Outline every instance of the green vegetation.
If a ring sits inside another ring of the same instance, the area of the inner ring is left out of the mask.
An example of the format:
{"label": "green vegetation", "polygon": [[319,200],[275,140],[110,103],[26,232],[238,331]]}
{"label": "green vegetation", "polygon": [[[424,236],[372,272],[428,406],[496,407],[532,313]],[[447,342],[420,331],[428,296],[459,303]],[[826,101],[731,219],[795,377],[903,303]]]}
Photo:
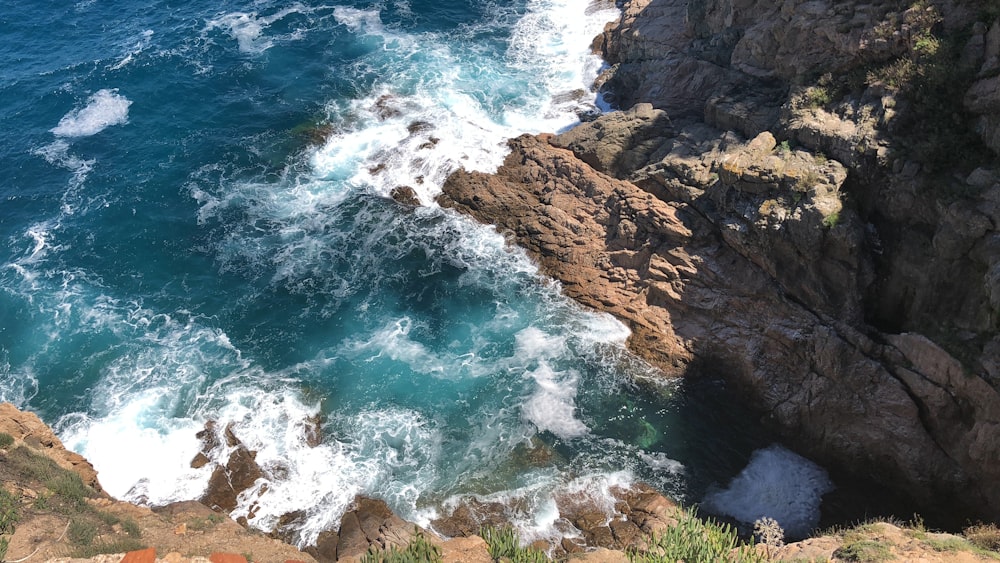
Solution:
{"label": "green vegetation", "polygon": [[14,495],[4,489],[0,488],[0,561],[4,561],[9,542],[8,536],[13,534],[15,530],[15,525],[19,519],[19,499]]}
{"label": "green vegetation", "polygon": [[126,537],[112,540],[98,542],[91,545],[78,547],[72,552],[72,556],[76,558],[91,558],[98,555],[120,553],[145,549],[147,546],[143,543],[133,538]]}
{"label": "green vegetation", "polygon": [[738,563],[755,563],[767,561],[767,556],[757,551],[752,543],[748,545],[740,545],[736,531],[727,524],[720,524],[710,519],[705,521],[699,520],[693,507],[680,514],[677,525],[667,529],[651,538],[646,551],[630,550],[627,554],[630,561],[637,563],[673,563],[682,560],[686,563],[707,563],[719,561]]}
{"label": "green vegetation", "polygon": [[882,22],[891,31],[904,24],[912,30],[912,40],[909,50],[901,56],[884,64],[868,69],[865,78],[866,85],[880,84],[910,103],[910,109],[899,114],[893,127],[895,135],[901,142],[903,151],[911,158],[938,170],[971,165],[989,158],[989,153],[970,125],[970,118],[962,103],[964,95],[975,79],[976,69],[961,63],[961,53],[967,38],[963,32],[937,36],[933,31],[942,18],[935,8],[922,0],[918,0],[896,21]]}
{"label": "green vegetation", "polygon": [[14,438],[9,434],[0,432],[0,449],[5,449],[11,446],[14,442]]}
{"label": "green vegetation", "polygon": [[[99,494],[83,482],[80,476],[74,472],[60,467],[51,459],[25,446],[20,446],[8,452],[4,463],[0,465],[0,475],[3,479],[26,484],[37,491],[37,496],[31,503],[19,508],[18,498],[0,489],[0,562],[4,558],[8,542],[5,536],[13,532],[13,525],[19,519],[30,518],[32,514],[50,511],[68,517],[69,522],[66,528],[65,536],[72,549],[70,553],[73,557],[89,558],[99,554],[116,553],[145,548],[140,541],[141,529],[133,519],[97,509],[87,500],[98,498]],[[27,512],[19,515],[19,510]]]}
{"label": "green vegetation", "polygon": [[494,562],[527,563],[540,563],[550,561],[546,554],[534,548],[524,548],[520,546],[520,541],[515,531],[511,527],[496,528],[488,526],[483,528],[480,532],[480,536],[487,542],[488,551]]}
{"label": "green vegetation", "polygon": [[889,560],[893,559],[889,545],[879,541],[870,539],[859,539],[852,541],[845,541],[845,544],[834,552],[834,557],[849,561],[853,561],[861,563],[872,563]]}
{"label": "green vegetation", "polygon": [[76,546],[90,546],[97,535],[98,531],[97,526],[92,520],[83,518],[75,518],[70,521],[67,530],[67,538]]}
{"label": "green vegetation", "polygon": [[964,531],[964,535],[969,541],[973,545],[981,549],[996,552],[1000,552],[1000,528],[995,524],[984,524],[980,523],[966,528]]}
{"label": "green vegetation", "polygon": [[808,106],[814,108],[822,108],[830,104],[832,99],[831,89],[824,85],[816,85],[806,89],[805,95],[805,99]]}
{"label": "green vegetation", "polygon": [[361,563],[433,563],[442,561],[440,549],[434,545],[417,529],[414,537],[403,550],[391,545],[388,550],[380,550],[372,546],[361,558]]}

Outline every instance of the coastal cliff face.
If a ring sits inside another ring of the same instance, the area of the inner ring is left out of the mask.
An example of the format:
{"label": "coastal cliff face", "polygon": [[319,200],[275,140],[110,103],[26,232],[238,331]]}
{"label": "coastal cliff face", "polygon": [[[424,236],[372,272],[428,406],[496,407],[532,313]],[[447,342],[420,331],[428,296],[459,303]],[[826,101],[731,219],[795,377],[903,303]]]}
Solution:
{"label": "coastal cliff face", "polygon": [[793,445],[828,466],[903,493],[927,513],[956,523],[971,518],[1000,519],[1000,248],[1000,178],[998,161],[1000,18],[987,2],[899,3],[633,0],[595,43],[611,66],[599,81],[622,110],[558,135],[513,139],[509,158],[495,175],[458,172],[447,181],[441,201],[510,233],[570,295],[591,307],[613,313],[631,326],[631,347],[670,375],[692,376],[707,371],[727,378],[746,392]]}

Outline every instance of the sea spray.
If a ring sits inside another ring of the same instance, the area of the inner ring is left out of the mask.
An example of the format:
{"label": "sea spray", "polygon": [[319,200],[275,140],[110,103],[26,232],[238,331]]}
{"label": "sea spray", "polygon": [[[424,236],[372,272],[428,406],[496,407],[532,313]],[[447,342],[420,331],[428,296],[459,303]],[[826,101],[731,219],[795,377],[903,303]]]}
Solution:
{"label": "sea spray", "polygon": [[819,521],[821,497],[835,488],[824,469],[778,444],[754,452],[747,467],[724,488],[708,492],[702,506],[709,511],[733,517],[750,526],[759,518],[768,517],[777,521],[789,537],[800,538],[807,536]]}

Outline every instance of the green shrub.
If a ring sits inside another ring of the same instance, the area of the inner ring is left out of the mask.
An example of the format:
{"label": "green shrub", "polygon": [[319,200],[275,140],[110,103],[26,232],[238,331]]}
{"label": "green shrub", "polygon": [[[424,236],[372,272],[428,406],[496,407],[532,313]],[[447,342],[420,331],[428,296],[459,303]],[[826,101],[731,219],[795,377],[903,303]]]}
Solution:
{"label": "green shrub", "polygon": [[970,542],[963,538],[957,537],[953,537],[941,539],[929,537],[922,541],[936,551],[943,552],[970,551],[976,550]]}
{"label": "green shrub", "polygon": [[752,543],[748,545],[740,545],[736,531],[727,524],[720,524],[712,520],[701,521],[698,517],[694,508],[684,511],[679,517],[677,525],[666,529],[662,533],[651,538],[648,549],[644,551],[630,550],[627,553],[629,560],[636,563],[675,563],[682,560],[686,563],[710,563],[720,561],[739,563],[761,563],[767,560],[767,556],[757,551]]}
{"label": "green shrub", "polygon": [[5,433],[0,432],[0,449],[5,449],[9,447],[14,443],[14,439],[12,435]]}
{"label": "green shrub", "polygon": [[45,486],[63,499],[81,509],[86,506],[86,499],[94,496],[94,491],[89,487],[83,483],[79,475],[71,471],[62,470],[59,474],[46,481]]}
{"label": "green shrub", "polygon": [[497,528],[488,526],[481,529],[480,535],[487,543],[489,553],[494,561],[509,561],[513,563],[538,563],[550,561],[546,554],[534,548],[525,548],[520,546],[520,541],[514,529],[510,527]]}
{"label": "green shrub", "polygon": [[19,503],[18,498],[6,490],[0,487],[0,535],[6,535],[13,534],[16,522],[19,520]]}
{"label": "green shrub", "polygon": [[131,518],[127,518],[121,521],[122,530],[131,538],[138,539],[142,537],[142,532],[137,522]]}
{"label": "green shrub", "polygon": [[442,561],[440,549],[429,541],[418,528],[413,539],[402,550],[392,545],[386,550],[380,550],[373,546],[361,557],[361,563],[433,563]]}
{"label": "green shrub", "polygon": [[92,545],[93,541],[96,537],[98,532],[97,527],[93,522],[87,519],[79,518],[75,518],[71,520],[67,529],[67,536],[71,543],[80,547]]}

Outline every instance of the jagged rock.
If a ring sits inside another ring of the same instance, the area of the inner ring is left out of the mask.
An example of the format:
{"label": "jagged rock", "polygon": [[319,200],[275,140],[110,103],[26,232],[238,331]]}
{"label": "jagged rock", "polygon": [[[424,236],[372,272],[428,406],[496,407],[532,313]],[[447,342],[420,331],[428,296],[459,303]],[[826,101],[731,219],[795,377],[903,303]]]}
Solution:
{"label": "jagged rock", "polygon": [[508,522],[507,507],[501,503],[495,503],[481,502],[474,498],[469,498],[463,500],[449,515],[431,521],[432,528],[437,532],[447,537],[464,537],[478,534],[480,529],[485,526],[501,527]]}
{"label": "jagged rock", "polygon": [[[256,452],[249,450],[238,438],[233,431],[233,424],[228,424],[222,433],[227,446],[232,450],[225,465],[218,465],[214,469],[205,492],[199,501],[207,506],[227,512],[234,510],[238,504],[237,500],[240,494],[255,485],[256,481],[264,476],[255,460]],[[216,431],[216,424],[210,420],[198,435],[202,439],[204,447],[213,446],[208,450],[199,454],[205,457],[221,446]],[[196,456],[191,465],[200,459]]]}
{"label": "jagged rock", "polygon": [[964,99],[965,108],[977,116],[975,128],[987,146],[991,148],[994,152],[1000,154],[1000,76],[994,76],[983,78],[974,83],[967,93]]}
{"label": "jagged rock", "polygon": [[404,547],[415,534],[415,526],[404,521],[393,513],[383,501],[364,497],[356,497],[353,509],[343,515],[338,533],[336,553],[338,558],[361,556],[372,546],[382,550],[392,547]]}
{"label": "jagged rock", "polygon": [[[615,314],[632,328],[629,345],[669,374],[684,375],[693,361],[722,370],[757,403],[800,450],[832,467],[856,471],[905,491],[924,506],[947,504],[978,514],[994,514],[1000,504],[989,469],[954,449],[971,439],[969,426],[954,428],[965,440],[948,439],[921,416],[932,397],[893,370],[905,361],[892,346],[879,345],[849,324],[857,319],[849,313],[839,321],[799,303],[806,302],[820,310],[842,298],[847,307],[857,287],[825,287],[838,293],[834,298],[802,292],[806,299],[797,302],[787,298],[787,289],[755,261],[734,251],[720,231],[748,229],[753,225],[736,221],[731,211],[711,216],[694,204],[662,201],[635,185],[598,173],[570,152],[550,145],[547,136],[521,137],[511,142],[511,153],[495,175],[458,171],[447,180],[439,203],[465,211],[506,231],[538,261],[542,271],[562,281],[564,292],[587,305]],[[990,421],[996,389],[954,386],[948,390]],[[789,286],[816,264],[813,256],[793,257],[775,266],[789,268],[784,278]],[[841,248],[844,255],[832,260],[851,259],[851,238],[827,248]],[[770,142],[763,139],[749,149],[764,154]]]}
{"label": "jagged rock", "polygon": [[315,558],[320,563],[335,563],[338,559],[338,547],[340,540],[339,536],[336,531],[329,530],[320,533],[315,545],[306,547],[305,551]]}
{"label": "jagged rock", "polygon": [[318,447],[323,441],[322,420],[321,415],[317,414],[309,417],[304,421],[304,432],[306,444],[312,448]]}
{"label": "jagged rock", "polygon": [[397,186],[391,190],[390,197],[396,202],[406,206],[417,207],[421,205],[419,198],[413,188],[408,186]]}

